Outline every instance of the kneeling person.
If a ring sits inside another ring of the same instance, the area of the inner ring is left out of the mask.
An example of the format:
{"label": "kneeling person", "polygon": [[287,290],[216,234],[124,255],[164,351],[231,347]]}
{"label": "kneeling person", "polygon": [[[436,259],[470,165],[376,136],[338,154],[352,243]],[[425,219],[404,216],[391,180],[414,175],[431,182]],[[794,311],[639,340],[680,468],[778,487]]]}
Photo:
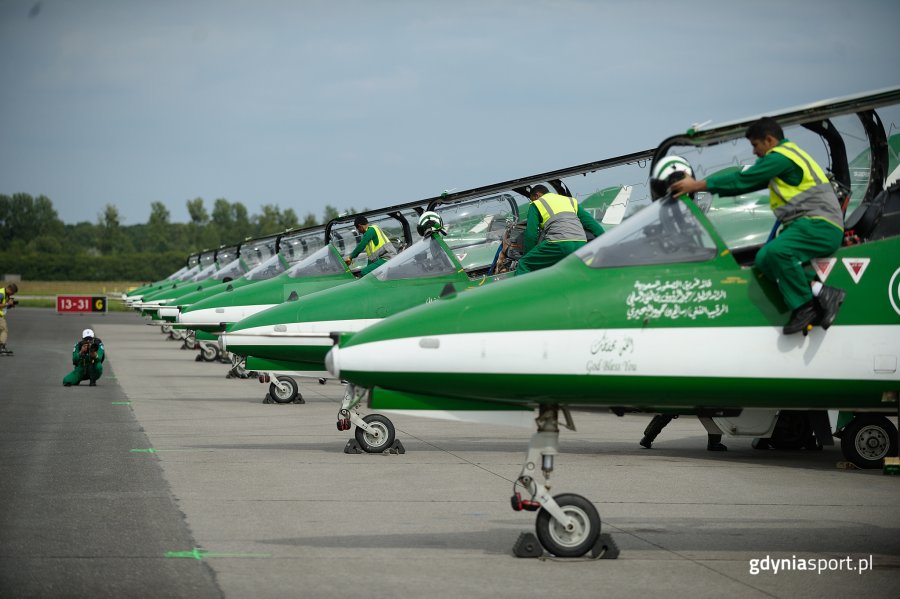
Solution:
{"label": "kneeling person", "polygon": [[94,332],[90,329],[85,329],[80,340],[75,343],[73,350],[72,359],[75,369],[63,378],[63,386],[77,385],[83,380],[90,380],[90,386],[96,386],[96,381],[102,376],[105,351],[102,341],[94,336]]}

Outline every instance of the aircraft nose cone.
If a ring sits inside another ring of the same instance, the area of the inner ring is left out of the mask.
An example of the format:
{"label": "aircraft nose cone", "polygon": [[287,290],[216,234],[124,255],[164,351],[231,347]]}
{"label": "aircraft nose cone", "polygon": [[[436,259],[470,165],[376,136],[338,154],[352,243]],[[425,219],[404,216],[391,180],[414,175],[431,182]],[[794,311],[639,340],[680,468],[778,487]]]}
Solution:
{"label": "aircraft nose cone", "polygon": [[326,355],[325,360],[325,365],[327,370],[336,377],[340,376],[339,362],[338,358],[339,348],[334,346]]}

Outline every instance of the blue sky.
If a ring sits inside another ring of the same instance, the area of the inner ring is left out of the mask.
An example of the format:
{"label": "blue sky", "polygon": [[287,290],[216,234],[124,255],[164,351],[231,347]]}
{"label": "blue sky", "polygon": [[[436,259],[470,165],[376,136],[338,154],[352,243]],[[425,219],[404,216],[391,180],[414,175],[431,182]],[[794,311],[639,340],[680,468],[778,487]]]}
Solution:
{"label": "blue sky", "polygon": [[266,203],[321,217],[325,204],[344,209],[376,208],[645,149],[699,121],[723,122],[816,101],[900,84],[899,2],[894,1],[797,0],[728,2],[476,0],[437,1],[173,0],[0,0],[0,193],[47,194],[65,222],[96,221],[106,204],[116,204],[125,225],[147,222],[152,201],[164,202],[175,221],[187,221],[186,200],[203,196],[209,210],[217,197],[244,203],[252,213]]}

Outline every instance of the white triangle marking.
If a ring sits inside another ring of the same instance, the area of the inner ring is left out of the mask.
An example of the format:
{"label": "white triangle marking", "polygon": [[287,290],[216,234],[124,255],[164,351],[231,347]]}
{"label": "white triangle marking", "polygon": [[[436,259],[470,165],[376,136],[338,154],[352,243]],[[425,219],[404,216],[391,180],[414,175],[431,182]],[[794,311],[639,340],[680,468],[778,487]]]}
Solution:
{"label": "white triangle marking", "polygon": [[842,258],[843,263],[854,282],[858,284],[861,279],[871,260],[870,258]]}
{"label": "white triangle marking", "polygon": [[836,258],[832,257],[830,258],[823,258],[813,259],[811,262],[814,269],[821,282],[825,283],[837,260]]}

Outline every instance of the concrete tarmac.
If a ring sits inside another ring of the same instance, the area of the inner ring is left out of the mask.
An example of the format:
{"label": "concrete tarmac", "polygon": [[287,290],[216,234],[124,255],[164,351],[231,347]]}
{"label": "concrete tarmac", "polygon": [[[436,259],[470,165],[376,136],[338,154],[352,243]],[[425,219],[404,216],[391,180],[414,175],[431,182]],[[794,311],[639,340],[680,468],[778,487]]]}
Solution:
{"label": "concrete tarmac", "polygon": [[[564,431],[552,481],[554,493],[578,493],[593,501],[622,554],[615,560],[518,559],[510,551],[520,532],[534,532],[534,513],[511,511],[508,500],[532,430],[391,416],[407,452],[402,455],[344,455],[349,434],[334,427],[343,387],[337,382],[301,381],[305,404],[262,404],[267,387],[251,380],[225,379],[226,365],[193,361],[195,355],[132,314],[74,317],[37,309],[15,309],[9,316],[11,356],[0,361],[0,597],[368,597],[641,597],[897,597],[900,584],[900,479],[872,471],[837,470],[841,450],[783,452],[751,450],[750,439],[725,438],[727,453],[707,453],[705,431],[695,418],[680,418],[669,425],[649,451],[636,444],[650,417],[576,413],[577,432]],[[109,356],[99,387],[61,387],[75,338],[89,325],[104,342]],[[858,564],[871,560],[872,570],[858,572]]]}

